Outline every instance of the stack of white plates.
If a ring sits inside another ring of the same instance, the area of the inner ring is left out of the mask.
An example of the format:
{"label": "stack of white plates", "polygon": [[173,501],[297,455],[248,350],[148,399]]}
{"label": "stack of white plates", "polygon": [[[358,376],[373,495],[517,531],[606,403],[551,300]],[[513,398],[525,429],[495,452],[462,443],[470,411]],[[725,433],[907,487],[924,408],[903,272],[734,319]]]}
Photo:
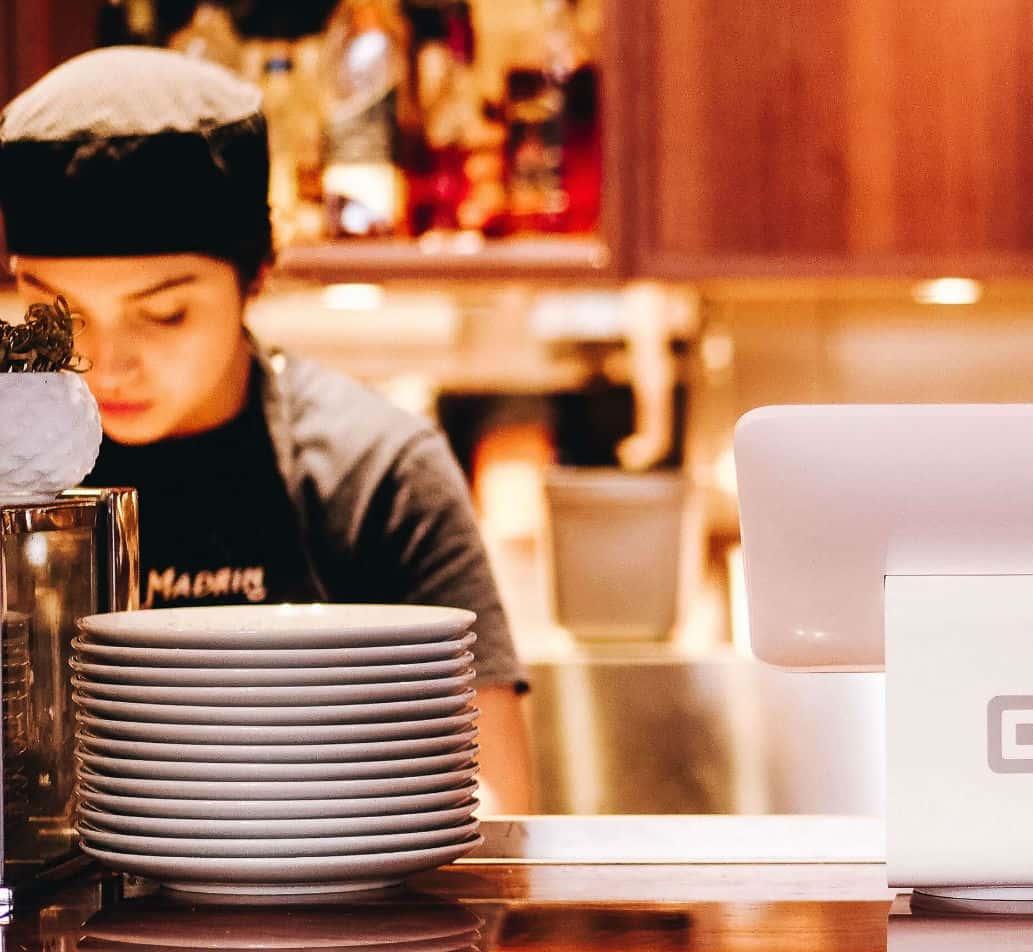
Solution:
{"label": "stack of white plates", "polygon": [[283,605],[169,609],[96,615],[81,620],[73,658],[79,777],[78,829],[84,850],[117,870],[155,879],[174,890],[242,894],[313,893],[378,888],[459,858],[482,841],[477,835],[472,654],[472,612],[424,606]]}

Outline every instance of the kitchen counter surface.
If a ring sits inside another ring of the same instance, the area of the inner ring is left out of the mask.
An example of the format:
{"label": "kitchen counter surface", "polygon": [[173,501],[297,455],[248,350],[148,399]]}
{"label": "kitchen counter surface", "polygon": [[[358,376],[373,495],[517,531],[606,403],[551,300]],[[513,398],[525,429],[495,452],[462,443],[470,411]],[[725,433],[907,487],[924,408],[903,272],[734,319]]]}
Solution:
{"label": "kitchen counter surface", "polygon": [[277,899],[262,907],[235,907],[183,904],[139,888],[131,898],[116,899],[118,879],[96,871],[35,905],[20,905],[4,931],[2,948],[19,952],[92,950],[245,949],[366,949],[381,952],[458,952],[500,950],[594,950],[706,952],[829,952],[833,950],[911,952],[949,947],[954,952],[991,948],[1022,948],[1033,932],[1031,921],[932,919],[909,915],[907,896],[896,896],[885,885],[881,824],[876,820],[821,817],[553,817],[497,819],[483,823],[486,841],[477,854],[453,866],[415,877],[404,890],[356,897],[321,905],[293,905]]}

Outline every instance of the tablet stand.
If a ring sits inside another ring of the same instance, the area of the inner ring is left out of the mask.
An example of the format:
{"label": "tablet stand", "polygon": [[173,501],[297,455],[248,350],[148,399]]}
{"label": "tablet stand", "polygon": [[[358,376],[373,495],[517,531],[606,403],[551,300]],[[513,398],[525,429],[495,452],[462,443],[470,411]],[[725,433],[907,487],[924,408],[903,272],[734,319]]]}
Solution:
{"label": "tablet stand", "polygon": [[1033,576],[892,576],[885,578],[887,774],[887,875],[890,887],[913,887],[913,908],[951,912],[1033,914]]}

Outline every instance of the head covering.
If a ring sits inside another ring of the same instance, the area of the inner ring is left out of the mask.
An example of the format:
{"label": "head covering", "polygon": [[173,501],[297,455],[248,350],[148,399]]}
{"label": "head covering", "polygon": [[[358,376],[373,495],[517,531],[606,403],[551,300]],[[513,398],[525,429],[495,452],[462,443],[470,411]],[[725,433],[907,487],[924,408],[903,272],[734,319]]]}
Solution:
{"label": "head covering", "polygon": [[0,198],[9,252],[29,256],[66,257],[125,256],[195,252],[230,261],[250,280],[272,251],[268,196],[269,165],[266,128],[259,90],[221,67],[158,48],[112,47],[77,56],[56,68],[10,103],[0,118]]}

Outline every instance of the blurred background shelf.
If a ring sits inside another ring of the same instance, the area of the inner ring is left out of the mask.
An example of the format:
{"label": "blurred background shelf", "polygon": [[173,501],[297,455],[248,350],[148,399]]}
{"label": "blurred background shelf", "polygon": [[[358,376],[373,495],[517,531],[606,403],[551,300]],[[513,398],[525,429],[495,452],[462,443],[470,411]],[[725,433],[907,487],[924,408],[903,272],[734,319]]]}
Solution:
{"label": "blurred background shelf", "polygon": [[323,282],[367,280],[372,281],[402,278],[588,278],[609,276],[613,257],[607,245],[597,237],[589,236],[486,239],[475,233],[450,236],[426,236],[421,240],[379,239],[296,244],[282,249],[278,255],[277,268],[282,274]]}
{"label": "blurred background shelf", "polygon": [[[578,6],[597,8],[602,147],[598,229],[587,237],[511,238],[474,247],[461,234],[433,251],[403,240],[353,245],[321,244],[287,249],[282,262],[284,271],[331,279],[456,277],[587,278],[597,274],[682,280],[776,277],[1023,277],[1033,272],[1033,151],[1028,148],[1029,30],[1033,0],[994,4],[891,3],[887,0],[837,0],[821,18],[808,3],[792,6],[770,0],[732,0],[715,6],[698,0],[654,0],[634,5],[612,0],[580,0]],[[119,0],[11,0],[0,4],[0,106],[64,58],[95,46],[98,13]],[[534,15],[531,0],[477,0],[472,5],[487,61],[509,53],[510,25]]]}

